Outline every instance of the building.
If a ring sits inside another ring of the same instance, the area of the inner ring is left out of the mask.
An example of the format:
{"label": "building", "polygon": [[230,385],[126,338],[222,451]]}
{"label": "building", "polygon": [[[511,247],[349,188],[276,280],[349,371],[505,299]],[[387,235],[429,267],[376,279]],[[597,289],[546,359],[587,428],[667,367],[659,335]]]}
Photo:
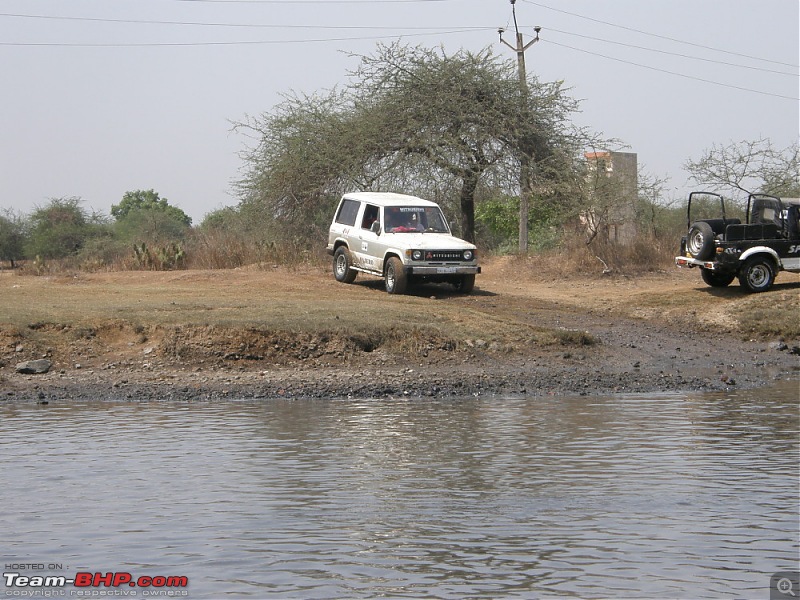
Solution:
{"label": "building", "polygon": [[588,178],[592,206],[582,216],[582,220],[592,236],[603,235],[607,240],[623,244],[629,243],[637,236],[636,207],[638,195],[638,158],[636,153],[630,153],[607,151],[585,152],[588,168]]}

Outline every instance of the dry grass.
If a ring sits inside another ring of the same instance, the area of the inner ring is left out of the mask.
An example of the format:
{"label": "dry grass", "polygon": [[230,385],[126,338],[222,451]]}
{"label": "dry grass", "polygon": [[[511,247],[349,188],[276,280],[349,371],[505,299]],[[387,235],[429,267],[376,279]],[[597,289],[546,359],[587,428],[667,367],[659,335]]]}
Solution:
{"label": "dry grass", "polygon": [[0,311],[5,317],[4,335],[9,345],[31,340],[40,345],[60,345],[65,348],[77,341],[96,341],[106,347],[158,343],[167,354],[180,358],[213,352],[225,356],[301,355],[314,352],[385,349],[411,356],[436,351],[466,350],[478,344],[498,350],[534,345],[585,344],[585,338],[573,339],[574,334],[532,326],[509,316],[473,306],[473,297],[458,295],[450,287],[423,288],[408,296],[390,296],[384,292],[380,280],[367,278],[353,286],[345,286],[334,281],[328,270],[297,266],[294,270],[256,266],[247,269],[204,271],[95,273],[69,276],[31,277],[4,276],[0,288]]}
{"label": "dry grass", "polygon": [[581,237],[570,238],[570,242],[556,249],[530,257],[536,260],[545,271],[572,276],[583,276],[597,274],[629,275],[667,271],[674,269],[674,257],[677,249],[673,240],[666,240],[656,237],[640,236],[632,244],[623,246],[598,239],[588,246]]}
{"label": "dry grass", "polygon": [[670,264],[662,270],[603,273],[603,265],[597,260],[592,272],[576,268],[576,263],[563,263],[555,252],[544,257],[507,257],[494,260],[496,289],[504,294],[529,295],[529,302],[541,300],[602,314],[613,313],[639,319],[662,320],[689,330],[714,328],[718,330],[739,333],[744,337],[762,339],[778,337],[788,340],[800,339],[800,274],[781,272],[769,293],[749,294],[735,282],[727,288],[711,288],[703,283],[698,270],[680,269]]}
{"label": "dry grass", "polygon": [[786,340],[800,339],[800,293],[797,288],[779,284],[772,292],[772,297],[767,299],[765,294],[750,297],[742,302],[740,307],[739,324],[740,331],[747,337],[779,336]]}

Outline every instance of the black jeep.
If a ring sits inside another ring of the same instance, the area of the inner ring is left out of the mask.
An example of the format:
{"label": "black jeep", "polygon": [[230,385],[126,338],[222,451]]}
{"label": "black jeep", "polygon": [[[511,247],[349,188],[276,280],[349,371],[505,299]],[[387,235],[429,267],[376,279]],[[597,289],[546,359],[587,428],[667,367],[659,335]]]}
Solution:
{"label": "black jeep", "polygon": [[[740,219],[726,216],[725,201],[721,195],[705,192],[694,192],[689,195],[687,214],[688,235],[681,239],[680,255],[674,259],[679,267],[699,267],[704,283],[714,287],[726,287],[737,277],[741,286],[752,292],[766,291],[771,287],[778,271],[800,272],[800,199],[784,199],[764,194],[751,194],[748,198],[744,224]],[[720,211],[719,217],[692,220],[692,202],[707,205],[707,202],[698,202],[701,197],[718,200]]]}

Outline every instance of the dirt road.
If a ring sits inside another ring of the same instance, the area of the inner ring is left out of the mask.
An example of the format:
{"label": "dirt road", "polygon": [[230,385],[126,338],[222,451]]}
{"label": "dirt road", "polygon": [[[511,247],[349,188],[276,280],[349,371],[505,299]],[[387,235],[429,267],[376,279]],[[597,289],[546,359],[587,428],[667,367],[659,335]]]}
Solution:
{"label": "dirt road", "polygon": [[[538,272],[536,261],[507,258],[486,262],[473,294],[464,296],[442,286],[422,286],[407,296],[388,296],[377,279],[362,276],[352,285],[337,284],[328,271],[318,268],[285,269],[272,266],[225,271],[129,272],[46,277],[0,276],[0,399],[57,402],[85,399],[196,399],[225,397],[370,397],[577,394],[653,391],[718,390],[756,386],[778,378],[797,377],[800,364],[796,318],[800,308],[800,276],[782,273],[772,292],[747,295],[736,285],[721,291],[704,286],[696,272],[673,271],[637,277],[567,278]],[[15,371],[19,362],[44,357],[54,364],[46,375],[22,375]]]}

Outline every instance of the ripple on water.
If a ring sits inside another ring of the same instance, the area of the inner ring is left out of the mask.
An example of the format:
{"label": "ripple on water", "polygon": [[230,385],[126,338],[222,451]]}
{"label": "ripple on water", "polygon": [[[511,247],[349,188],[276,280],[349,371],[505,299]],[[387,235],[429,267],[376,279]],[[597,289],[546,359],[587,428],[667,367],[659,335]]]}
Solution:
{"label": "ripple on water", "polygon": [[7,560],[61,563],[68,569],[189,576],[191,598],[216,597],[222,594],[307,598],[396,596],[445,598],[547,595],[696,597],[719,594],[763,595],[773,571],[796,568],[798,552],[796,474],[798,459],[797,382],[789,382],[770,389],[727,394],[514,399],[297,401],[280,400],[218,403],[105,403],[0,406],[0,502],[0,525]]}

